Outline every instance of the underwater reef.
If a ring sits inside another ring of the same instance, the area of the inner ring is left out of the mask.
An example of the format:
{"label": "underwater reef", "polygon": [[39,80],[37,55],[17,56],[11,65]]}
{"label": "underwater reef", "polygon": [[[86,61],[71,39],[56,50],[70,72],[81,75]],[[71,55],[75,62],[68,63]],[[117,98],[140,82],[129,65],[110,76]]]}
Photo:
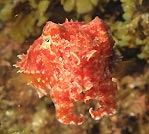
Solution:
{"label": "underwater reef", "polygon": [[[149,131],[149,100],[147,99],[149,96],[149,5],[149,0],[69,0],[6,0],[4,1],[0,1],[0,134],[81,134],[147,134]],[[112,69],[112,73],[114,80],[117,84],[118,88],[117,93],[117,98],[118,110],[116,114],[111,116],[106,116],[97,122],[91,118],[85,105],[82,103],[77,103],[77,111],[84,113],[84,118],[85,122],[81,126],[69,125],[65,125],[58,122],[55,115],[55,109],[52,100],[46,96],[39,99],[34,87],[26,85],[26,79],[23,75],[19,75],[16,68],[12,66],[17,62],[17,55],[24,53],[26,53],[31,44],[33,44],[34,40],[41,35],[43,28],[47,21],[52,21],[56,23],[63,23],[67,17],[68,20],[89,22],[95,18],[97,16],[106,22],[111,32],[112,37],[115,41],[114,50],[115,55],[111,58],[113,68]]]}

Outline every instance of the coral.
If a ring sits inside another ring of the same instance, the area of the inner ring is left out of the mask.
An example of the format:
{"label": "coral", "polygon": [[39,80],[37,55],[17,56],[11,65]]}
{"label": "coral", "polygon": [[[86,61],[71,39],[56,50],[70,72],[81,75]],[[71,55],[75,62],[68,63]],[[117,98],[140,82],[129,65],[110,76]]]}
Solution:
{"label": "coral", "polygon": [[[46,0],[42,1],[40,1],[37,3],[36,4],[35,0],[27,1],[22,0],[18,1],[15,2],[15,0],[12,2],[13,1],[6,2],[8,1],[2,2],[0,3],[2,7],[1,6],[0,13],[0,20],[4,22],[7,21],[8,21],[7,34],[12,38],[20,43],[22,43],[26,40],[25,39],[31,36],[36,36],[40,33],[40,29],[39,27],[43,25],[46,20],[47,20],[49,16],[50,15],[46,13],[46,11],[50,4],[50,1]],[[12,20],[10,24],[8,20]]]}
{"label": "coral", "polygon": [[90,21],[92,19],[92,15],[94,14],[96,8],[102,12],[106,11],[104,10],[104,6],[110,1],[108,0],[84,0],[86,1],[80,0],[61,0],[61,4],[62,4],[65,11],[68,12],[76,12],[76,14],[78,18],[81,17],[86,21]]}
{"label": "coral", "polygon": [[[123,21],[119,21],[115,22],[111,28],[112,29],[114,38],[116,42],[116,46],[120,49],[118,50],[126,49],[122,51],[125,51],[128,47],[128,49],[137,50],[136,54],[138,57],[138,58],[146,60],[149,64],[149,37],[148,39],[149,31],[149,15],[147,7],[148,4],[145,1],[141,0],[133,0],[135,1],[127,0],[121,0],[123,9],[124,11],[123,17],[124,19]],[[127,51],[126,52],[127,54]]]}

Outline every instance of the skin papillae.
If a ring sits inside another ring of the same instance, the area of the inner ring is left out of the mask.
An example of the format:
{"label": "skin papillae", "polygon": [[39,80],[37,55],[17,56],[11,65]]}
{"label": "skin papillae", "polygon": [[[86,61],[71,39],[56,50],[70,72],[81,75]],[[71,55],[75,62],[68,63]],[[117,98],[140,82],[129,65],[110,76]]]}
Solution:
{"label": "skin papillae", "polygon": [[116,85],[112,80],[110,69],[110,59],[112,55],[114,42],[110,36],[106,25],[100,18],[96,17],[95,19],[90,22],[86,24],[82,22],[75,22],[66,20],[66,22],[62,24],[57,24],[50,21],[44,26],[42,35],[31,45],[26,54],[18,56],[21,60],[14,65],[20,69],[18,72],[23,73],[27,77],[29,81],[36,89],[40,98],[44,95],[49,95],[54,103],[56,110],[56,116],[58,120],[62,123],[67,124],[75,124],[80,125],[83,121],[83,114],[78,115],[74,112],[75,110],[74,102],[83,102],[87,104],[91,101],[96,103],[94,107],[92,105],[89,111],[93,119],[97,120],[101,119],[104,115],[111,115],[116,112],[115,95],[117,89]]}

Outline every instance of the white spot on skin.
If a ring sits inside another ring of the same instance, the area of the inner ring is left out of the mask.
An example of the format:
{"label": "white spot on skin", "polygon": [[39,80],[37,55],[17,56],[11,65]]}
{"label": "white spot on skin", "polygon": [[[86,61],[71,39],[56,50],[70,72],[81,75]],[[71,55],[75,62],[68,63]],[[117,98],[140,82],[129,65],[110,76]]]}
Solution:
{"label": "white spot on skin", "polygon": [[37,81],[40,82],[41,80],[41,78],[37,78]]}
{"label": "white spot on skin", "polygon": [[22,73],[24,71],[18,70],[17,73]]}
{"label": "white spot on skin", "polygon": [[80,122],[76,125],[80,125],[84,122]]}
{"label": "white spot on skin", "polygon": [[85,83],[84,84],[85,91],[86,91],[90,90],[93,86],[93,83],[88,81]]}
{"label": "white spot on skin", "polygon": [[89,59],[93,57],[94,57],[95,53],[98,51],[96,50],[92,50],[87,54],[86,58],[87,56],[87,61],[91,60]]}
{"label": "white spot on skin", "polygon": [[59,61],[62,61],[62,57],[59,57]]}
{"label": "white spot on skin", "polygon": [[59,122],[63,124],[64,123],[62,119],[57,119]]}
{"label": "white spot on skin", "polygon": [[86,96],[84,100],[85,102],[85,104],[88,100],[92,99],[90,96]]}
{"label": "white spot on skin", "polygon": [[88,91],[89,90],[94,86],[89,77],[85,77],[83,78],[85,91]]}
{"label": "white spot on skin", "polygon": [[101,30],[99,31],[99,28],[98,30],[100,33],[100,34],[105,35],[106,33],[106,32]]}
{"label": "white spot on skin", "polygon": [[20,67],[15,64],[13,65],[11,65],[17,68],[18,67]]}
{"label": "white spot on skin", "polygon": [[77,124],[73,121],[70,121],[69,124]]}
{"label": "white spot on skin", "polygon": [[26,84],[32,86],[32,81],[30,82],[29,82]]}
{"label": "white spot on skin", "polygon": [[97,116],[98,117],[93,118],[96,120],[100,120],[101,118]]}
{"label": "white spot on skin", "polygon": [[90,114],[93,119],[97,120],[101,119],[99,117],[95,117],[93,113],[92,115],[93,108],[90,108],[89,111]]}
{"label": "white spot on skin", "polygon": [[52,88],[51,85],[47,85],[47,88],[50,89]]}
{"label": "white spot on skin", "polygon": [[70,52],[70,54],[72,54],[77,60],[78,61],[77,64],[78,66],[80,63],[80,58],[77,56],[78,55],[73,52]]}
{"label": "white spot on skin", "polygon": [[44,95],[48,95],[47,94],[44,89],[40,88],[38,88],[37,91],[39,98],[43,97]]}
{"label": "white spot on skin", "polygon": [[74,81],[73,84],[75,84],[78,88],[77,92],[78,90],[78,93],[80,93],[82,92],[82,87],[79,83]]}
{"label": "white spot on skin", "polygon": [[22,59],[22,55],[18,55],[16,56],[20,59]]}
{"label": "white spot on skin", "polygon": [[43,81],[42,79],[42,83],[45,83],[44,79]]}
{"label": "white spot on skin", "polygon": [[40,71],[36,70],[36,73],[40,73]]}
{"label": "white spot on skin", "polygon": [[63,79],[64,78],[60,77],[59,80],[62,81]]}
{"label": "white spot on skin", "polygon": [[80,122],[74,123],[76,122],[72,121],[68,123],[71,124],[76,125],[74,124],[79,125],[80,125],[84,122]]}
{"label": "white spot on skin", "polygon": [[[81,125],[83,122],[84,121],[78,122],[76,122],[72,120],[70,122],[66,123],[64,121],[64,119],[68,116],[63,116],[62,118],[58,118],[58,121],[61,123],[66,124]],[[82,116],[84,115],[80,114],[80,118],[84,117]]]}
{"label": "white spot on skin", "polygon": [[57,77],[55,73],[54,72],[53,76],[56,81],[57,79]]}
{"label": "white spot on skin", "polygon": [[45,71],[42,71],[42,74],[45,74]]}
{"label": "white spot on skin", "polygon": [[31,74],[35,74],[35,71],[33,70],[31,70]]}
{"label": "white spot on skin", "polygon": [[92,118],[96,120],[100,120],[103,116],[110,115],[114,115],[112,114],[108,114],[107,112],[103,112],[99,115],[101,116],[97,116],[95,117],[93,113],[92,114],[93,108],[91,108],[90,107],[89,112]]}

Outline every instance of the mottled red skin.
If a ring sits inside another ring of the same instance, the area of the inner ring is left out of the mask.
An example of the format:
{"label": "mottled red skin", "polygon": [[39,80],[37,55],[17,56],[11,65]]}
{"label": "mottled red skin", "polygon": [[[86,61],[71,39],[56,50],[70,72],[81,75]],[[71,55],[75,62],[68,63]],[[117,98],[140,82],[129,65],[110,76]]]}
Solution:
{"label": "mottled red skin", "polygon": [[65,124],[81,124],[83,121],[83,115],[77,116],[74,112],[74,102],[83,102],[87,103],[94,100],[101,105],[94,110],[90,107],[89,111],[92,117],[97,120],[106,115],[111,115],[115,113],[116,109],[115,98],[116,86],[111,77],[110,66],[110,58],[112,55],[112,49],[114,43],[109,34],[107,28],[102,20],[97,17],[90,22],[86,24],[79,22],[66,21],[65,23],[61,24],[56,24],[52,22],[47,22],[43,30],[42,34],[33,44],[28,50],[27,54],[20,56],[21,61],[15,65],[20,68],[20,72],[25,74],[29,79],[30,83],[37,88],[38,93],[40,97],[44,95],[50,95],[53,101],[56,108],[56,116],[59,121]]}

